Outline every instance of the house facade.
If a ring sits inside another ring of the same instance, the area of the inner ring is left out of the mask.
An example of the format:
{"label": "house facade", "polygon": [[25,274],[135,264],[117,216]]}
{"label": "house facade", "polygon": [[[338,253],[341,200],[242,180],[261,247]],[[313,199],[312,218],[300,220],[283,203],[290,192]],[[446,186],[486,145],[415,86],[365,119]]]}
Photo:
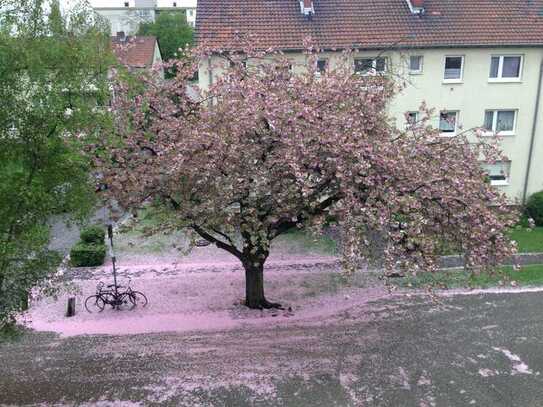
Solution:
{"label": "house facade", "polygon": [[139,28],[140,24],[148,22],[154,22],[158,14],[162,12],[178,12],[186,14],[187,23],[193,27],[195,26],[196,16],[196,0],[133,0],[118,0],[116,4],[112,1],[112,5],[105,7],[94,7],[94,10],[108,20],[111,26],[111,33],[114,35],[119,32],[123,32],[129,35],[135,35]]}
{"label": "house facade", "polygon": [[[543,71],[543,0],[382,0],[378,2],[365,0],[275,0],[271,1],[249,0],[241,1],[199,0],[196,26],[198,43],[224,49],[232,46],[240,35],[254,35],[260,47],[282,49],[293,62],[293,69],[306,69],[307,65],[302,51],[304,38],[311,37],[315,45],[323,51],[317,69],[330,69],[338,59],[341,49],[354,49],[352,64],[353,71],[362,74],[388,74],[407,84],[391,103],[390,112],[398,129],[417,119],[422,102],[436,110],[431,123],[446,137],[453,137],[462,131],[478,128],[486,135],[500,134],[501,145],[509,160],[486,166],[492,184],[507,194],[514,202],[521,203],[532,193],[543,189],[543,110],[541,82]],[[200,87],[205,88],[221,73],[212,57],[199,68]]]}

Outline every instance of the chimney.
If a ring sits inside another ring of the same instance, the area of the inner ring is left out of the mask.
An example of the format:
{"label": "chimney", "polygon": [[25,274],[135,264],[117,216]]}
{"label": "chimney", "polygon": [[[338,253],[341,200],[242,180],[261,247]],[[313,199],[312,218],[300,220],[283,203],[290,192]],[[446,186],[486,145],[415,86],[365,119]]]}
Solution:
{"label": "chimney", "polygon": [[424,3],[426,2],[423,0],[406,0],[410,10],[412,14],[421,15],[425,13]]}
{"label": "chimney", "polygon": [[312,0],[300,0],[300,7],[302,15],[304,15],[307,19],[311,20],[312,16],[315,12],[313,2]]}

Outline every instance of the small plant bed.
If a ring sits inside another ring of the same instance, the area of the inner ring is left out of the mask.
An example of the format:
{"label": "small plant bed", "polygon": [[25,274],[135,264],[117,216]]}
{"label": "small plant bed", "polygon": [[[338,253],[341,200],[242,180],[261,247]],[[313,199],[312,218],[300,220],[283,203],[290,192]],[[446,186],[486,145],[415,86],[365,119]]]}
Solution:
{"label": "small plant bed", "polygon": [[94,267],[103,265],[106,255],[105,236],[105,232],[104,228],[96,225],[83,229],[80,234],[80,241],[73,246],[70,252],[70,264],[74,267]]}
{"label": "small plant bed", "polygon": [[391,279],[391,283],[397,287],[418,289],[425,288],[430,286],[436,288],[485,288],[505,286],[543,286],[543,265],[530,265],[522,267],[519,271],[515,271],[511,266],[505,267],[494,273],[490,274],[473,274],[464,270],[455,270],[441,271],[434,273],[422,273],[416,276],[409,276]]}

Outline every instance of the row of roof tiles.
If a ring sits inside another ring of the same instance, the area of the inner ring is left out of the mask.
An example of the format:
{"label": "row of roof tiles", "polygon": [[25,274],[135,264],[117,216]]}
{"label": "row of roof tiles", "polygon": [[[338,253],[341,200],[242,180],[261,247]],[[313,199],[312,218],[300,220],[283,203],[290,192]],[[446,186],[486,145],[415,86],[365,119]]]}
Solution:
{"label": "row of roof tiles", "polygon": [[421,15],[413,14],[406,0],[313,0],[314,14],[309,18],[300,13],[300,0],[198,0],[196,28],[198,43],[217,48],[232,47],[240,36],[253,35],[261,48],[271,47],[286,50],[301,49],[304,38],[311,37],[315,45],[322,49],[351,48],[371,49],[395,47],[400,48],[486,46],[543,46],[543,0],[424,0],[425,13]]}

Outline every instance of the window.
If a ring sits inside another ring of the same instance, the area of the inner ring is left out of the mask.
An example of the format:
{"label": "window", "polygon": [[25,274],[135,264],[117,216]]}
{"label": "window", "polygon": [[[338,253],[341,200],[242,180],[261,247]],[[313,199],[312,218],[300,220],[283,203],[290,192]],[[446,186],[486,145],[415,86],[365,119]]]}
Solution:
{"label": "window", "polygon": [[419,119],[419,112],[415,111],[411,111],[413,112],[407,112],[405,116],[406,118],[405,128],[408,129],[416,125]]}
{"label": "window", "polygon": [[464,56],[445,56],[444,82],[461,82],[463,74],[463,70]]}
{"label": "window", "polygon": [[422,73],[423,65],[423,57],[421,56],[410,56],[409,63],[409,72],[412,74],[418,74]]}
{"label": "window", "polygon": [[192,17],[193,15],[193,10],[188,10],[188,16]]}
{"label": "window", "polygon": [[440,116],[439,125],[440,135],[445,136],[455,136],[457,129],[457,124],[458,112],[444,111],[440,112]]}
{"label": "window", "polygon": [[505,56],[492,56],[491,59],[489,79],[491,81],[504,81],[519,80],[521,72],[522,64],[522,56]]}
{"label": "window", "polygon": [[499,135],[514,135],[515,131],[516,123],[516,110],[487,110],[485,113],[483,128],[489,132],[495,133]]}
{"label": "window", "polygon": [[511,162],[507,161],[499,161],[492,164],[483,164],[482,167],[487,175],[491,185],[508,185],[509,183]]}
{"label": "window", "polygon": [[384,73],[386,70],[386,57],[377,57],[375,58],[360,58],[354,60],[355,66],[355,72],[360,74],[367,75],[375,75],[378,73]]}
{"label": "window", "polygon": [[151,10],[145,9],[141,9],[136,11],[137,14],[141,19],[148,20],[152,18]]}
{"label": "window", "polygon": [[322,74],[326,73],[328,62],[326,59],[320,59],[318,60],[317,61],[317,73]]}

